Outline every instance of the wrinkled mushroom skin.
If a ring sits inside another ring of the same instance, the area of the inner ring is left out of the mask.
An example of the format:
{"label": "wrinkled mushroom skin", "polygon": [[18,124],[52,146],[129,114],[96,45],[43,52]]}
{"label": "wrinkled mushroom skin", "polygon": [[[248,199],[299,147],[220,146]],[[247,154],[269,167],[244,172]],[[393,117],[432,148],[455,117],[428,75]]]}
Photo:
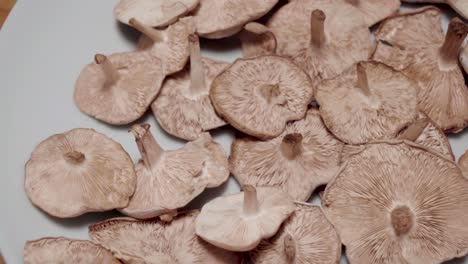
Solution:
{"label": "wrinkled mushroom skin", "polygon": [[352,5],[361,11],[364,17],[367,26],[370,27],[381,21],[386,18],[393,14],[397,13],[401,5],[400,0],[344,0],[348,3]]}
{"label": "wrinkled mushroom skin", "polygon": [[276,52],[277,40],[273,33],[270,29],[263,25],[255,22],[251,22],[245,26],[243,31],[238,35],[241,41],[242,53],[245,58],[258,56],[275,54]]}
{"label": "wrinkled mushroom skin", "polygon": [[464,176],[468,179],[468,151],[464,151],[466,152],[459,158],[458,163],[458,164],[462,171]]}

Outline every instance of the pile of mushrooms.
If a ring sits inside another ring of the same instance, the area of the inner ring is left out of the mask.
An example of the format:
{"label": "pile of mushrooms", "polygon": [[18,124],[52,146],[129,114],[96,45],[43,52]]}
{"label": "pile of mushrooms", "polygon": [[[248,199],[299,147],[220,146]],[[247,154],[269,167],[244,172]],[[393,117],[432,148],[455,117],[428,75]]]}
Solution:
{"label": "pile of mushrooms", "polygon": [[[276,0],[121,0],[114,9],[116,19],[142,33],[135,50],[106,55],[96,54],[93,62],[85,66],[75,84],[74,101],[82,112],[106,124],[126,126],[134,137],[140,154],[136,163],[118,142],[92,129],[78,128],[48,137],[35,148],[25,166],[25,191],[32,204],[55,218],[77,217],[86,213],[115,210],[127,216],[104,220],[89,227],[89,240],[46,237],[27,242],[24,249],[24,263],[250,263],[259,264],[282,263],[339,263],[344,244],[349,263],[438,263],[466,255],[468,250],[468,150],[460,157],[454,155],[446,134],[462,132],[468,125],[468,92],[466,74],[468,67],[468,24],[458,17],[451,19],[446,35],[441,27],[441,12],[437,7],[427,6],[399,14],[400,0],[290,0],[282,5]],[[204,57],[202,50],[203,39],[220,39],[235,35],[240,39],[243,56],[231,63]],[[193,211],[190,203],[207,189],[218,187],[227,182],[232,173],[243,191],[214,198]],[[187,142],[179,149],[166,149],[158,143],[149,126],[140,119],[149,109],[164,132]],[[229,155],[210,133],[223,126],[236,131]],[[412,1],[406,2],[447,2],[466,19],[468,8],[466,0]],[[320,192],[321,205],[308,204],[315,192]],[[373,41],[369,27],[378,25]],[[266,16],[265,25],[257,20]]]}

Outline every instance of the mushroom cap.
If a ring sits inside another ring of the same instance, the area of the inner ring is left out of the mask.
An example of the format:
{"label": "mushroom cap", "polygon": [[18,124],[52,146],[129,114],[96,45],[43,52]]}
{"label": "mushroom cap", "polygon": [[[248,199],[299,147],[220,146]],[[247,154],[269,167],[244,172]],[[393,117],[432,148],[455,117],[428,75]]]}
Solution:
{"label": "mushroom cap", "polygon": [[[285,131],[279,136],[267,141],[262,141],[249,137],[235,138],[231,148],[231,155],[229,159],[231,172],[242,185],[266,186],[275,186],[279,187],[289,194],[294,200],[307,201],[316,187],[328,183],[339,169],[340,155],[343,144],[330,133],[324,125],[317,109],[311,108],[307,113],[304,119],[287,124]],[[299,134],[302,142],[297,143],[300,149],[298,155],[292,158],[281,149],[285,146],[285,138],[295,134]]]}
{"label": "mushroom cap", "polygon": [[277,56],[260,56],[255,58],[243,59],[238,59],[228,68],[216,77],[211,86],[210,97],[217,113],[238,130],[255,137],[263,139],[273,138],[281,134],[284,130],[287,122],[303,118],[307,110],[308,104],[312,101],[315,88],[307,74],[288,59]]}
{"label": "mushroom cap", "polygon": [[131,123],[141,117],[147,110],[151,103],[157,95],[159,91],[165,76],[162,72],[162,66],[160,60],[142,52],[115,53],[103,58],[111,63],[119,76],[114,82],[109,82],[109,78],[102,66],[96,62],[87,65],[81,72],[75,84],[74,100],[79,109],[86,114],[104,122],[115,125],[122,125]]}
{"label": "mushroom cap", "polygon": [[[295,211],[283,224],[281,228],[275,236],[260,243],[257,248],[249,252],[252,261],[256,264],[269,264],[273,263],[280,264],[301,263],[334,264],[338,263],[341,256],[341,242],[334,228],[327,219],[319,206],[296,205]],[[292,250],[293,256],[289,257],[287,251],[289,235],[292,239]]]}
{"label": "mushroom cap", "polygon": [[276,38],[272,32],[268,28],[261,24],[254,22],[245,25],[244,29],[240,32],[239,36],[241,43],[243,57],[252,57],[265,55],[276,54],[276,49],[277,43]]}
{"label": "mushroom cap", "polygon": [[[417,104],[417,85],[403,74],[381,63],[375,62],[360,62],[357,67],[352,67],[340,75],[333,79],[323,81],[316,94],[316,99],[320,106],[320,113],[326,125],[334,135],[346,143],[351,144],[363,144],[372,140],[395,137],[400,130],[416,119],[418,113]],[[360,64],[366,72],[370,94],[366,95],[358,86],[358,69]]]}
{"label": "mushroom cap", "polygon": [[135,189],[136,177],[133,168],[133,162],[121,145],[108,137],[91,129],[74,129],[67,132],[54,135],[41,142],[35,149],[25,167],[25,191],[32,203],[51,215],[62,218],[74,217],[89,212],[105,211],[126,206]]}
{"label": "mushroom cap", "polygon": [[222,264],[240,263],[240,259],[235,253],[226,251],[212,246],[196,236],[195,231],[195,219],[199,212],[194,211],[178,215],[174,220],[169,223],[156,219],[140,221],[129,218],[120,218],[112,219],[89,226],[89,234],[92,240],[113,252],[116,257],[127,263],[167,264],[178,263],[186,263],[203,264],[207,263]]}
{"label": "mushroom cap", "polygon": [[144,24],[153,27],[161,27],[169,25],[177,21],[178,18],[183,16],[195,9],[199,5],[199,0],[121,0],[114,9],[114,15],[121,23],[129,24],[129,20],[132,18],[136,18]]}
{"label": "mushroom cap", "polygon": [[468,226],[466,222],[468,215],[468,180],[462,176],[461,171],[455,163],[436,153],[432,153],[424,147],[408,141],[379,141],[364,146],[362,151],[350,156],[334,180],[327,185],[322,202],[327,217],[333,224],[346,248],[347,257],[351,263],[438,263],[468,254]]}
{"label": "mushroom cap", "polygon": [[271,237],[277,232],[280,227],[282,222],[285,221],[294,210],[294,204],[292,200],[286,193],[275,187],[257,187],[256,191],[258,202],[258,211],[254,214],[246,215],[244,207],[244,197],[245,191],[240,193],[216,198],[205,204],[196,220],[196,234],[206,241],[218,247],[233,251],[248,251],[254,249],[260,242],[263,239]]}
{"label": "mushroom cap", "polygon": [[202,94],[192,95],[190,91],[191,86],[190,69],[186,69],[167,78],[164,83],[160,94],[151,106],[153,112],[158,122],[165,131],[174,136],[187,140],[195,140],[206,131],[226,125],[226,122],[217,115],[209,97],[209,93],[211,85],[215,77],[230,65],[224,62],[220,62],[205,58],[202,58],[203,68],[205,76],[206,85]]}
{"label": "mushroom cap", "polygon": [[348,3],[359,9],[362,13],[366,23],[369,28],[374,25],[388,17],[398,12],[399,8],[400,8],[401,4],[400,0],[344,0]]}
{"label": "mushroom cap", "polygon": [[278,0],[200,0],[200,7],[194,12],[194,17],[196,21],[197,34],[202,37],[212,39],[217,39],[231,36],[239,32],[246,23],[256,20],[262,17],[266,14],[277,4]]}
{"label": "mushroom cap", "polygon": [[468,180],[468,150],[459,158],[458,163],[458,164],[462,171],[466,179],[467,178]]}
{"label": "mushroom cap", "polygon": [[24,250],[24,264],[31,264],[56,263],[96,264],[109,263],[113,263],[117,264],[121,262],[112,255],[113,254],[104,248],[89,241],[81,240],[76,240],[60,237],[58,238],[43,238],[36,240],[26,242]]}

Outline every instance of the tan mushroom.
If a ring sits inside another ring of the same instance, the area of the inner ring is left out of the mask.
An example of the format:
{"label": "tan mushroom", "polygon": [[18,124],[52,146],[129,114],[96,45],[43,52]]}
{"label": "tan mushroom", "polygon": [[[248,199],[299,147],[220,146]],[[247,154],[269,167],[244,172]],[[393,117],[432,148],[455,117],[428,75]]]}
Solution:
{"label": "tan mushroom", "polygon": [[417,263],[425,264],[438,263],[468,254],[468,228],[466,221],[468,214],[468,180],[462,176],[462,172],[454,162],[419,145],[406,141],[393,140],[373,143],[366,145],[363,150],[349,158],[333,181],[328,184],[322,201],[326,215],[336,229],[346,249],[348,260],[352,263]]}
{"label": "tan mushroom", "polygon": [[328,183],[339,169],[340,155],[343,144],[330,133],[323,123],[317,109],[311,108],[304,119],[286,124],[286,129],[280,136],[267,141],[262,141],[249,137],[236,138],[231,146],[230,170],[239,182],[243,185],[266,186],[278,186],[296,200],[307,201],[316,187]]}
{"label": "tan mushroom", "polygon": [[352,5],[361,11],[368,27],[370,27],[374,25],[388,17],[398,12],[401,4],[399,0],[346,0],[344,1]]}
{"label": "tan mushroom", "polygon": [[291,214],[294,210],[294,204],[292,200],[286,193],[275,187],[254,187],[246,184],[243,192],[236,194],[216,198],[204,205],[199,216],[196,218],[196,234],[208,242],[218,247],[232,251],[248,251],[253,249],[259,244],[261,240],[271,237],[276,234],[281,225]]}
{"label": "tan mushroom", "polygon": [[218,114],[234,127],[243,132],[261,139],[268,139],[280,135],[284,130],[287,122],[302,119],[305,115],[308,104],[312,101],[315,89],[306,73],[289,60],[278,56],[260,56],[254,58],[237,60],[228,68],[214,79],[212,85],[210,95],[213,104]]}
{"label": "tan mushroom", "polygon": [[63,218],[79,216],[87,212],[99,212],[127,206],[130,198],[134,192],[136,180],[132,160],[121,145],[106,136],[91,129],[73,129],[73,130],[52,136],[41,142],[35,149],[25,167],[25,191],[32,203],[51,215]]}
{"label": "tan mushroom", "polygon": [[468,123],[468,92],[462,72],[458,64],[458,53],[468,31],[468,27],[464,22],[457,18],[451,20],[445,40],[441,26],[441,11],[434,7],[426,7],[417,10],[392,17],[382,23],[376,34],[376,38],[379,42],[373,56],[375,60],[383,62],[402,72],[417,82],[419,87],[419,108],[425,113],[440,127],[446,132],[460,132]]}
{"label": "tan mushroom", "polygon": [[256,22],[252,22],[245,25],[244,29],[239,36],[241,41],[242,51],[244,57],[252,57],[264,55],[268,55],[275,54],[276,52],[277,41],[276,38],[271,30],[265,26]]}
{"label": "tan mushroom", "polygon": [[459,58],[461,64],[466,74],[468,74],[468,42],[466,42],[460,53]]}
{"label": "tan mushroom", "polygon": [[419,3],[445,3],[451,6],[452,8],[466,19],[468,19],[468,2],[465,1],[467,0],[402,0],[402,2]]}
{"label": "tan mushroom", "polygon": [[190,35],[190,68],[176,74],[167,78],[164,83],[160,94],[151,106],[154,114],[159,123],[166,132],[177,137],[188,140],[194,140],[200,137],[204,132],[226,125],[226,122],[217,115],[209,97],[210,86],[215,77],[226,68],[229,64],[224,62],[220,62],[201,57],[199,38],[195,35]]}
{"label": "tan mushroom", "polygon": [[95,57],[95,62],[88,65],[82,70],[75,84],[74,100],[79,109],[86,114],[104,122],[115,125],[122,125],[131,123],[141,117],[147,110],[151,103],[157,95],[159,91],[165,76],[162,72],[162,66],[160,60],[142,52],[134,52],[130,53],[119,53],[106,56],[98,53]]}
{"label": "tan mushroom", "polygon": [[458,163],[458,164],[462,171],[464,176],[468,179],[468,150],[459,158]]}
{"label": "tan mushroom", "polygon": [[141,154],[142,158],[135,166],[137,177],[136,190],[127,207],[121,210],[121,212],[132,217],[144,219],[167,214],[173,214],[175,210],[186,205],[206,188],[218,187],[228,179],[229,175],[227,158],[221,146],[214,142],[208,133],[202,134],[197,140],[187,143],[182,149],[166,151],[161,148],[155,140],[150,131],[150,124],[132,126],[132,131]]}
{"label": "tan mushroom", "polygon": [[113,256],[111,252],[100,246],[89,241],[81,240],[76,240],[61,237],[57,238],[43,238],[32,241],[27,241],[23,252],[25,264],[63,263],[86,264],[93,264],[110,263],[119,264],[121,262]]}
{"label": "tan mushroom", "polygon": [[226,251],[212,246],[196,236],[195,231],[195,219],[199,212],[194,211],[181,214],[175,218],[172,222],[168,223],[156,219],[141,221],[129,218],[122,218],[112,219],[89,226],[89,235],[94,242],[112,251],[114,255],[125,263],[166,264],[180,263],[207,264],[233,264],[240,263],[240,259],[235,253]]}
{"label": "tan mushroom", "polygon": [[411,80],[401,73],[381,63],[375,62],[360,62],[334,79],[322,81],[315,97],[320,106],[320,112],[326,125],[334,135],[346,143],[351,144],[362,144],[376,139],[391,138],[395,137],[399,131],[409,124],[416,120],[418,112],[417,105],[417,85]]}

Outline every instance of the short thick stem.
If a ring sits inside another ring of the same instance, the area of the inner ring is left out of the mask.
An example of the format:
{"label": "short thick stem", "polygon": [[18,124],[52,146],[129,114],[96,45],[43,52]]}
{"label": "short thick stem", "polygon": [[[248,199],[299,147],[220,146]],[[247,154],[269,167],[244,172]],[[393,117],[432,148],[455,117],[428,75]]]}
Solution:
{"label": "short thick stem", "polygon": [[83,153],[76,151],[73,151],[66,153],[63,155],[65,159],[69,162],[73,164],[77,164],[81,163],[85,160],[85,156]]}
{"label": "short thick stem", "polygon": [[369,87],[368,79],[365,67],[362,63],[358,63],[357,66],[357,87],[361,89],[361,90],[366,96],[370,96],[371,94]]}
{"label": "short thick stem", "polygon": [[263,84],[258,88],[260,93],[265,100],[269,103],[271,103],[272,102],[274,98],[278,97],[280,94],[279,84]]}
{"label": "short thick stem", "polygon": [[190,91],[192,96],[198,95],[204,92],[207,88],[205,76],[204,67],[202,60],[200,44],[199,38],[196,34],[189,35],[190,53],[190,80],[191,78],[190,87]]}
{"label": "short thick stem", "polygon": [[142,125],[135,125],[131,128],[131,132],[134,134],[138,148],[142,157],[143,162],[147,168],[152,168],[159,160],[164,151],[156,141],[150,131],[150,124],[144,124]]}
{"label": "short thick stem", "polygon": [[322,47],[324,44],[326,40],[324,25],[324,24],[326,17],[325,13],[321,10],[316,9],[312,12],[311,17],[311,37],[310,42],[311,40],[311,46],[318,47]]}
{"label": "short thick stem", "polygon": [[117,82],[120,76],[117,69],[108,58],[104,55],[100,54],[96,54],[95,57],[95,61],[102,69],[106,77],[106,84],[111,85]]}
{"label": "short thick stem", "polygon": [[406,206],[401,206],[394,208],[391,213],[391,223],[395,233],[397,236],[401,236],[407,234],[411,229],[413,225],[413,220],[414,216],[410,209]]}
{"label": "short thick stem", "polygon": [[427,118],[421,118],[416,121],[410,125],[399,135],[399,139],[402,139],[412,141],[416,141],[421,135],[428,125],[429,123],[429,119]]}
{"label": "short thick stem", "polygon": [[159,31],[142,23],[136,19],[135,18],[132,18],[129,20],[129,24],[140,32],[148,37],[155,42],[161,42],[163,39],[162,33]]}
{"label": "short thick stem", "polygon": [[441,59],[447,62],[457,61],[459,52],[465,38],[468,32],[468,25],[464,23],[461,19],[455,18],[450,21],[447,33],[445,39],[444,43],[440,49],[440,53]]}
{"label": "short thick stem", "polygon": [[255,187],[251,185],[245,185],[243,188],[244,193],[243,210],[244,214],[249,216],[250,215],[256,215],[258,212],[258,205],[257,192]]}
{"label": "short thick stem", "polygon": [[290,160],[294,159],[302,153],[302,143],[303,137],[301,134],[297,133],[291,133],[293,134],[289,134],[285,135],[280,146],[282,155]]}
{"label": "short thick stem", "polygon": [[292,236],[288,233],[284,238],[284,242],[283,240],[284,246],[284,252],[287,258],[290,262],[294,261],[294,260],[296,256],[296,245],[294,240]]}

